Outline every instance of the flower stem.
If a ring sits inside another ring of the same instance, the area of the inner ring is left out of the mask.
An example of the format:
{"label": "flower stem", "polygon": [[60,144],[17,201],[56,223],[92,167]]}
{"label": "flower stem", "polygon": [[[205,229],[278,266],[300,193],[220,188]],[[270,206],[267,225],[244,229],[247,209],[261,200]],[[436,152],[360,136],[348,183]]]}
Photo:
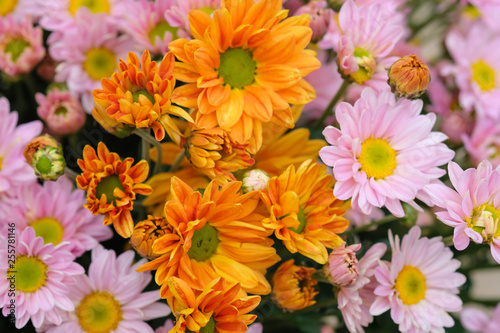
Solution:
{"label": "flower stem", "polygon": [[142,141],[141,158],[147,162],[149,165],[150,161],[149,153],[150,147],[150,143],[145,140],[140,140]]}
{"label": "flower stem", "polygon": [[64,172],[64,174],[74,182],[76,181],[77,176],[79,176],[79,174],[73,170],[68,167],[65,167]]}
{"label": "flower stem", "polygon": [[455,236],[451,235],[449,236],[448,236],[442,239],[442,241],[445,245],[446,246],[450,246],[454,245],[453,238]]}
{"label": "flower stem", "polygon": [[177,170],[185,156],[185,150],[183,149],[177,156],[175,161],[174,162],[171,166],[170,168],[170,172],[173,172]]}
{"label": "flower stem", "polygon": [[355,234],[366,231],[372,227],[381,225],[390,222],[396,221],[400,218],[398,218],[392,215],[388,215],[381,219],[359,227],[353,229],[344,233],[345,237],[350,235]]}
{"label": "flower stem", "polygon": [[139,129],[136,129],[132,132],[142,138],[142,140],[152,145],[156,148],[157,156],[153,173],[152,175],[154,175],[158,174],[161,168],[162,154],[162,150],[161,143],[151,136],[147,131]]}
{"label": "flower stem", "polygon": [[344,80],[341,86],[325,110],[322,115],[316,122],[314,126],[318,128],[322,126],[324,123],[327,117],[333,114],[333,109],[338,102],[344,94],[346,90],[350,83],[349,81],[345,80]]}

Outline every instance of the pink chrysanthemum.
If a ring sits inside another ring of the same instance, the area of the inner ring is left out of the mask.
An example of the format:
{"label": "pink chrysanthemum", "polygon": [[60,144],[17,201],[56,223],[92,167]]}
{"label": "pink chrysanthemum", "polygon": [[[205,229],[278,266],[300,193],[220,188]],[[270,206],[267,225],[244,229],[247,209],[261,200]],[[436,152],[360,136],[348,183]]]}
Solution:
{"label": "pink chrysanthemum", "polygon": [[374,275],[379,261],[386,251],[387,246],[382,243],[377,243],[371,247],[359,261],[358,266],[359,275],[354,284],[345,286],[340,286],[338,293],[338,307],[341,312],[347,327],[350,332],[355,332],[359,333],[364,331],[363,327],[367,326],[373,321],[373,317],[369,311],[370,307],[375,299],[373,291],[377,285]]}
{"label": "pink chrysanthemum", "polygon": [[173,27],[178,28],[177,33],[178,38],[188,38],[192,37],[192,36],[189,24],[188,15],[189,11],[192,10],[200,9],[210,14],[216,9],[220,8],[220,0],[172,0],[175,2],[170,9],[166,11],[164,16],[167,21]]}
{"label": "pink chrysanthemum", "polygon": [[379,315],[390,309],[393,321],[398,324],[401,332],[415,333],[444,332],[443,327],[451,327],[455,325],[452,318],[447,312],[461,311],[462,302],[458,295],[458,288],[464,284],[466,280],[465,275],[455,272],[460,265],[459,260],[453,259],[453,252],[441,242],[441,237],[435,237],[430,239],[426,237],[420,238],[421,232],[420,228],[415,226],[403,238],[401,244],[398,235],[394,239],[389,231],[389,239],[392,249],[392,262],[383,262],[375,269],[375,277],[379,284],[373,292],[377,296],[370,308],[371,315]]}
{"label": "pink chrysanthemum", "polygon": [[[15,321],[16,328],[24,327],[30,318],[35,328],[40,326],[44,320],[57,325],[62,322],[58,310],[72,311],[74,307],[69,298],[70,290],[75,282],[76,276],[84,273],[84,269],[78,264],[73,262],[74,257],[69,251],[69,243],[62,243],[56,246],[52,244],[44,244],[43,238],[36,236],[33,228],[28,227],[21,233],[11,232],[16,228],[9,225],[8,233],[0,235],[0,240],[3,245],[0,249],[0,304],[4,316],[10,315],[10,309],[11,299],[15,300]],[[7,244],[12,244],[9,240],[15,240],[15,262],[7,259],[14,259],[8,256],[8,249]],[[12,297],[10,288],[15,290],[15,297]],[[16,224],[13,219],[8,223]],[[11,282],[15,285],[14,289]],[[12,280],[8,279],[13,276]]]}
{"label": "pink chrysanthemum", "polygon": [[40,10],[40,4],[45,0],[12,0],[8,1],[4,1],[0,2],[0,16],[5,16],[9,15],[13,16],[16,21],[22,21],[26,16],[30,16],[35,19],[39,16],[37,14]]}
{"label": "pink chrysanthemum", "polygon": [[76,284],[72,291],[70,298],[74,307],[74,311],[64,314],[63,323],[58,326],[48,325],[45,329],[45,333],[74,333],[97,332],[122,333],[155,333],[145,321],[166,316],[171,312],[167,304],[158,302],[160,298],[159,289],[142,293],[143,289],[148,285],[152,278],[150,273],[136,273],[136,268],[147,261],[143,259],[134,264],[134,251],[126,251],[117,257],[113,250],[107,250],[100,246],[92,250],[92,261],[89,268],[88,275],[81,275],[76,278]]}
{"label": "pink chrysanthemum", "polygon": [[472,332],[477,333],[496,333],[500,332],[500,302],[489,316],[484,312],[478,309],[472,308],[465,308],[461,311],[460,316],[460,320],[463,327]]}
{"label": "pink chrysanthemum", "polygon": [[40,27],[34,27],[32,22],[26,17],[18,22],[10,15],[5,17],[0,16],[0,70],[9,76],[14,77],[23,74],[29,73],[42,59],[45,55],[45,48],[43,47],[42,30]]}
{"label": "pink chrysanthemum", "polygon": [[103,217],[93,215],[83,207],[85,200],[83,191],[77,189],[73,191],[73,184],[68,178],[63,176],[55,182],[45,182],[43,186],[36,183],[17,188],[12,197],[6,200],[0,209],[0,219],[5,220],[11,219],[16,222],[16,229],[19,234],[29,226],[33,227],[36,234],[44,239],[45,243],[50,243],[57,245],[62,242],[70,242],[66,249],[77,257],[97,246],[100,242],[111,238],[113,234],[109,227],[102,225]]}
{"label": "pink chrysanthemum", "polygon": [[54,135],[68,135],[76,132],[85,124],[86,114],[83,110],[81,103],[66,90],[61,91],[56,88],[49,91],[46,96],[40,93],[36,93],[35,97],[37,102],[39,105],[37,111],[39,117],[45,122],[50,133]]}
{"label": "pink chrysanthemum", "polygon": [[465,148],[473,164],[477,166],[484,160],[490,161],[495,168],[500,164],[500,124],[487,118],[482,117],[477,120],[471,135],[463,135],[462,137]]}
{"label": "pink chrysanthemum", "polygon": [[448,166],[448,173],[452,184],[456,190],[451,189],[441,183],[429,184],[424,189],[430,196],[432,203],[445,210],[436,213],[437,217],[444,223],[455,228],[453,241],[456,249],[462,251],[468,246],[471,239],[476,243],[485,243],[490,244],[493,258],[500,264],[500,166],[494,169],[489,161],[482,161],[476,169],[471,168],[464,171],[455,162],[450,162]]}
{"label": "pink chrysanthemum", "polygon": [[442,73],[447,74],[451,73],[455,75],[456,82],[460,90],[459,99],[460,105],[467,111],[475,110],[478,114],[496,119],[500,119],[500,48],[494,47],[485,47],[485,45],[500,45],[500,35],[492,33],[484,24],[479,21],[473,24],[467,31],[465,36],[456,30],[450,31],[446,38],[446,46],[456,64],[443,68]]}
{"label": "pink chrysanthemum", "polygon": [[92,90],[101,88],[101,79],[109,77],[116,71],[120,58],[125,58],[128,51],[132,49],[133,43],[130,37],[126,35],[118,35],[118,30],[105,20],[104,14],[91,15],[88,11],[79,11],[75,17],[75,23],[73,27],[63,31],[61,37],[49,45],[49,53],[53,59],[60,62],[56,69],[55,82],[66,82],[71,93],[82,98],[82,103],[85,111],[90,112],[93,106]]}
{"label": "pink chrysanthemum", "polygon": [[8,100],[2,97],[0,100],[0,119],[3,119],[0,123],[0,195],[6,194],[11,189],[21,185],[35,182],[37,179],[33,170],[26,162],[23,153],[26,144],[35,137],[40,134],[43,127],[41,121],[35,121],[17,126],[18,116],[17,112],[10,112],[10,108]]}
{"label": "pink chrysanthemum", "polygon": [[468,0],[468,2],[474,6],[478,11],[482,20],[485,22],[489,29],[497,33],[500,32],[500,22],[498,19],[500,16],[500,3],[496,0]]}
{"label": "pink chrysanthemum", "polygon": [[320,156],[326,165],[333,166],[333,174],[337,181],[334,188],[334,196],[342,200],[346,200],[352,197],[351,204],[354,209],[360,208],[363,213],[370,214],[373,206],[378,207],[384,206],[397,217],[405,216],[401,202],[406,202],[419,209],[414,200],[416,197],[422,199],[421,188],[446,173],[438,167],[448,162],[454,157],[454,152],[441,142],[447,138],[444,134],[431,131],[435,121],[435,114],[421,115],[422,100],[411,101],[400,98],[397,103],[394,96],[388,89],[376,94],[371,88],[366,88],[353,106],[347,103],[340,103],[336,109],[336,118],[340,125],[340,130],[331,126],[327,127],[323,132],[327,141],[332,145],[321,149]]}

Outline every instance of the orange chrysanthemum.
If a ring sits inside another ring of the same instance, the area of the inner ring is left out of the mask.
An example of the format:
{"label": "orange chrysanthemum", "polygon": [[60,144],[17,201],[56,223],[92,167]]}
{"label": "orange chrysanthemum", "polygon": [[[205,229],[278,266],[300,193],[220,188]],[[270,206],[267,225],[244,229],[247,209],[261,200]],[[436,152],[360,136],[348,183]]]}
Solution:
{"label": "orange chrysanthemum", "polygon": [[273,241],[268,238],[269,232],[262,226],[261,222],[264,216],[256,212],[259,201],[258,193],[254,192],[244,195],[240,194],[241,182],[229,182],[219,189],[213,180],[202,194],[194,191],[179,178],[173,177],[171,183],[171,194],[174,199],[167,202],[165,206],[165,215],[168,222],[174,229],[172,233],[161,237],[153,243],[153,251],[162,254],[162,256],[139,267],[138,271],[157,270],[155,275],[156,283],[161,286],[160,293],[165,296],[168,278],[172,276],[178,277],[185,281],[194,289],[201,290],[217,277],[222,276],[230,283],[240,283],[243,290],[256,294],[266,294],[271,291],[270,286],[264,275],[266,269],[280,260],[272,246]]}
{"label": "orange chrysanthemum", "polygon": [[155,61],[151,61],[149,51],[145,49],[140,62],[135,53],[130,52],[127,57],[127,63],[121,58],[117,73],[113,73],[111,79],[104,78],[101,82],[104,89],[94,89],[93,94],[95,107],[92,113],[97,115],[96,119],[105,119],[105,114],[117,122],[135,128],[152,128],[158,141],[163,139],[166,131],[170,138],[179,144],[183,135],[169,115],[174,115],[192,122],[191,116],[181,108],[171,104],[171,95],[176,83],[173,73],[175,60],[173,54],[169,53],[165,55],[159,65]]}
{"label": "orange chrysanthemum", "polygon": [[76,178],[77,186],[81,189],[87,191],[87,203],[83,206],[90,210],[94,215],[101,214],[105,214],[104,219],[104,226],[113,223],[115,229],[122,237],[126,238],[130,237],[133,231],[134,225],[131,215],[131,211],[137,194],[148,195],[152,191],[150,186],[141,183],[146,180],[149,170],[149,166],[145,159],[133,166],[134,158],[127,158],[122,161],[117,153],[110,153],[104,142],[100,142],[98,146],[97,153],[91,146],[86,145],[83,151],[83,160],[79,159],[78,164],[83,173]]}
{"label": "orange chrysanthemum", "polygon": [[172,98],[174,102],[186,107],[199,109],[196,120],[200,127],[209,128],[216,124],[229,132],[231,139],[240,144],[249,144],[250,153],[257,152],[262,142],[262,123],[273,121],[289,128],[295,126],[289,104],[306,104],[315,97],[315,90],[302,78],[320,67],[314,51],[305,48],[310,42],[312,31],[309,27],[310,16],[306,14],[287,18],[288,10],[282,10],[282,0],[261,0],[257,2],[253,0],[225,0],[211,17],[202,10],[194,10],[189,12],[189,21],[194,40],[178,39],[169,44],[169,48],[180,62],[176,64],[174,75],[177,79],[189,83],[175,89]]}
{"label": "orange chrysanthemum", "polygon": [[136,224],[130,239],[130,243],[132,246],[141,256],[153,260],[161,255],[153,252],[152,246],[155,240],[164,235],[172,232],[172,228],[163,217],[148,215],[147,219]]}
{"label": "orange chrysanthemum", "polygon": [[222,278],[218,278],[212,281],[201,291],[194,290],[183,280],[172,276],[168,281],[169,290],[167,296],[168,303],[173,313],[176,317],[175,327],[170,332],[174,333],[195,332],[243,333],[247,331],[248,325],[255,321],[257,315],[247,314],[257,307],[260,302],[260,296],[251,296],[241,297],[240,284],[234,284],[230,285]]}
{"label": "orange chrysanthemum", "polygon": [[273,289],[272,291],[273,299],[280,307],[286,311],[292,311],[299,310],[317,303],[313,300],[314,296],[318,294],[314,289],[314,287],[318,282],[310,277],[315,273],[316,269],[294,265],[294,260],[291,259],[281,265],[274,275],[272,280],[273,284]]}
{"label": "orange chrysanthemum", "polygon": [[261,191],[262,198],[271,215],[262,222],[264,226],[274,231],[277,238],[281,240],[291,253],[299,252],[303,255],[312,259],[321,264],[325,264],[329,258],[325,247],[336,248],[344,242],[337,234],[347,230],[348,222],[343,216],[345,212],[341,207],[342,202],[334,197],[332,188],[334,183],[332,176],[326,173],[326,166],[313,163],[308,159],[296,170],[292,164],[280,176],[270,179],[266,190]]}

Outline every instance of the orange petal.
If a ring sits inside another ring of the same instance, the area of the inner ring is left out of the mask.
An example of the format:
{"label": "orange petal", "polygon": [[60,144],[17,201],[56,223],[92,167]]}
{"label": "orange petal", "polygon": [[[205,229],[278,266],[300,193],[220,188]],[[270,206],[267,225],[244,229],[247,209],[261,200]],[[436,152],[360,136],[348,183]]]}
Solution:
{"label": "orange petal", "polygon": [[296,68],[289,67],[284,65],[265,65],[257,68],[256,73],[255,79],[257,83],[264,87],[272,89],[276,91],[296,85],[300,81],[302,77],[300,71]]}
{"label": "orange petal", "polygon": [[243,106],[244,102],[242,92],[238,89],[232,89],[231,92],[230,99],[223,103],[221,106],[217,107],[217,119],[220,127],[226,128],[230,128],[238,122],[242,116],[243,112]]}

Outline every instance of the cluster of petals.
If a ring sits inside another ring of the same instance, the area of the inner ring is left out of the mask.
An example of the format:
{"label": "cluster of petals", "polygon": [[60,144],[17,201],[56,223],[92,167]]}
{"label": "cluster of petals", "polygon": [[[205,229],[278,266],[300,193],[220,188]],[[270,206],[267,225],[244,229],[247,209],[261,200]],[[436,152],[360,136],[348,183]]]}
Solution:
{"label": "cluster of petals", "polygon": [[191,32],[188,15],[191,10],[198,10],[200,9],[205,11],[208,13],[212,12],[216,9],[220,8],[221,0],[173,0],[173,3],[169,9],[165,11],[164,16],[168,23],[173,27],[178,28],[177,32],[177,36],[181,38],[186,38],[188,39],[192,37]]}
{"label": "cluster of petals", "polygon": [[474,333],[495,333],[500,331],[500,304],[498,304],[493,310],[490,315],[476,308],[470,307],[465,307],[460,313],[460,320],[463,327],[470,331]]}

